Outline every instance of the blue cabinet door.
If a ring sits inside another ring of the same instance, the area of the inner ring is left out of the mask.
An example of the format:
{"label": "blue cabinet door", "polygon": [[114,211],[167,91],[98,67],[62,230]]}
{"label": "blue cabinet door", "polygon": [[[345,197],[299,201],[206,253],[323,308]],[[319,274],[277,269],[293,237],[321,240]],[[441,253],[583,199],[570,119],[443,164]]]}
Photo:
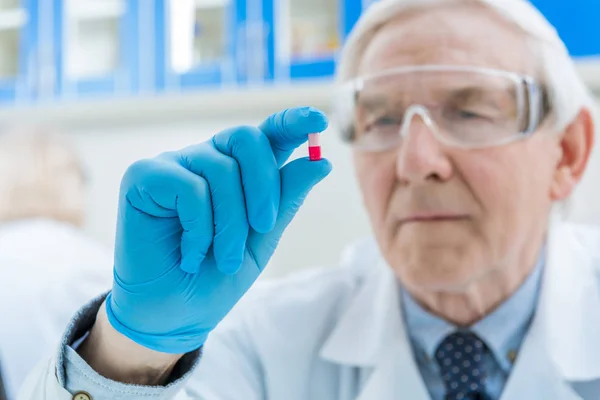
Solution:
{"label": "blue cabinet door", "polygon": [[307,78],[331,77],[335,70],[335,63],[339,49],[361,14],[363,5],[361,0],[260,0],[262,4],[262,14],[267,26],[266,38],[269,50],[268,67],[268,78],[272,78],[276,81],[283,81]]}
{"label": "blue cabinet door", "polygon": [[170,91],[193,90],[199,88],[236,85],[245,81],[245,62],[246,56],[243,33],[246,21],[246,0],[156,0],[155,6],[156,42],[155,46],[156,64],[156,88],[160,91]]}
{"label": "blue cabinet door", "polygon": [[531,0],[533,4],[537,7],[556,28],[572,56],[577,58],[586,57],[600,57],[600,1],[596,0],[573,0],[566,2],[563,0]]}
{"label": "blue cabinet door", "polygon": [[[112,97],[136,93],[138,86],[138,72],[140,48],[139,28],[140,24],[138,8],[144,6],[147,0],[95,0],[81,1],[53,0],[53,21],[54,51],[57,95],[62,98]],[[79,5],[71,9],[69,3]]]}
{"label": "blue cabinet door", "polygon": [[35,97],[35,90],[37,71],[38,15],[38,5],[37,0],[17,0],[10,2],[4,2],[0,8],[0,102],[5,104],[12,103],[26,103],[32,101]]}

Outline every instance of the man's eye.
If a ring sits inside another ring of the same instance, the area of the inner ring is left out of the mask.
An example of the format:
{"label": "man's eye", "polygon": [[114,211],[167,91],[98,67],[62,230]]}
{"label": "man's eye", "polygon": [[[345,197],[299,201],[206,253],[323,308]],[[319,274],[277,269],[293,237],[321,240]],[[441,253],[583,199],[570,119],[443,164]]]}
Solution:
{"label": "man's eye", "polygon": [[498,113],[497,111],[491,110],[464,108],[454,108],[447,110],[446,116],[452,119],[462,121],[489,121],[495,119]]}
{"label": "man's eye", "polygon": [[374,125],[381,126],[397,125],[401,124],[401,119],[388,116],[384,116],[379,118],[374,122]]}
{"label": "man's eye", "polygon": [[468,110],[458,110],[457,112],[459,117],[465,119],[487,119],[487,116],[483,115],[483,114]]}

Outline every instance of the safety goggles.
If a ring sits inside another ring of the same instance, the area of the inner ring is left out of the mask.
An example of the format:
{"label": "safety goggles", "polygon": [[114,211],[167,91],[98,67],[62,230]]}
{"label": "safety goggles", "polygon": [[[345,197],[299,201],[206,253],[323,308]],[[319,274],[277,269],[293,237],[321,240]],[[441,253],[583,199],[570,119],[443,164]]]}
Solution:
{"label": "safety goggles", "polygon": [[419,118],[439,141],[449,146],[464,148],[479,148],[503,145],[532,135],[544,120],[550,109],[545,89],[531,77],[505,71],[478,67],[434,65],[423,65],[398,68],[374,75],[357,78],[343,85],[336,99],[335,108],[335,117],[344,139],[357,149],[367,151],[384,151],[401,145],[415,119]]}

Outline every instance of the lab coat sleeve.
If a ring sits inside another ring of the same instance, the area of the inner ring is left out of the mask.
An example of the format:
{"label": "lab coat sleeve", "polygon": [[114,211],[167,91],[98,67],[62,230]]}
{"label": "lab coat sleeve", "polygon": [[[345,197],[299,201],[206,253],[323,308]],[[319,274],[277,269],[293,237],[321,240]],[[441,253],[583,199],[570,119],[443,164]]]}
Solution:
{"label": "lab coat sleeve", "polygon": [[99,308],[106,296],[106,294],[95,299],[89,304],[80,310],[69,325],[64,336],[57,355],[48,360],[42,361],[29,375],[19,393],[18,400],[72,400],[74,395],[80,391],[88,393],[93,400],[187,400],[192,399],[184,392],[184,387],[198,363],[200,356],[200,351],[186,354],[178,364],[175,373],[175,380],[166,386],[155,387],[130,385],[109,380],[96,373],[77,353],[71,346],[80,338],[84,336],[91,327]]}

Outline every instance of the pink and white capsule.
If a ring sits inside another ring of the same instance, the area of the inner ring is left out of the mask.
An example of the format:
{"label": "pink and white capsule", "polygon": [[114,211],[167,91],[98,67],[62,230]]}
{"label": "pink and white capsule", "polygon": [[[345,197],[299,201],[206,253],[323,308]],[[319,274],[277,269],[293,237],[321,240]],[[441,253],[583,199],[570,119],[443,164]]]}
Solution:
{"label": "pink and white capsule", "polygon": [[310,133],[312,134],[308,134],[308,139],[309,159],[312,161],[316,161],[321,160],[321,152],[320,137],[318,133]]}

